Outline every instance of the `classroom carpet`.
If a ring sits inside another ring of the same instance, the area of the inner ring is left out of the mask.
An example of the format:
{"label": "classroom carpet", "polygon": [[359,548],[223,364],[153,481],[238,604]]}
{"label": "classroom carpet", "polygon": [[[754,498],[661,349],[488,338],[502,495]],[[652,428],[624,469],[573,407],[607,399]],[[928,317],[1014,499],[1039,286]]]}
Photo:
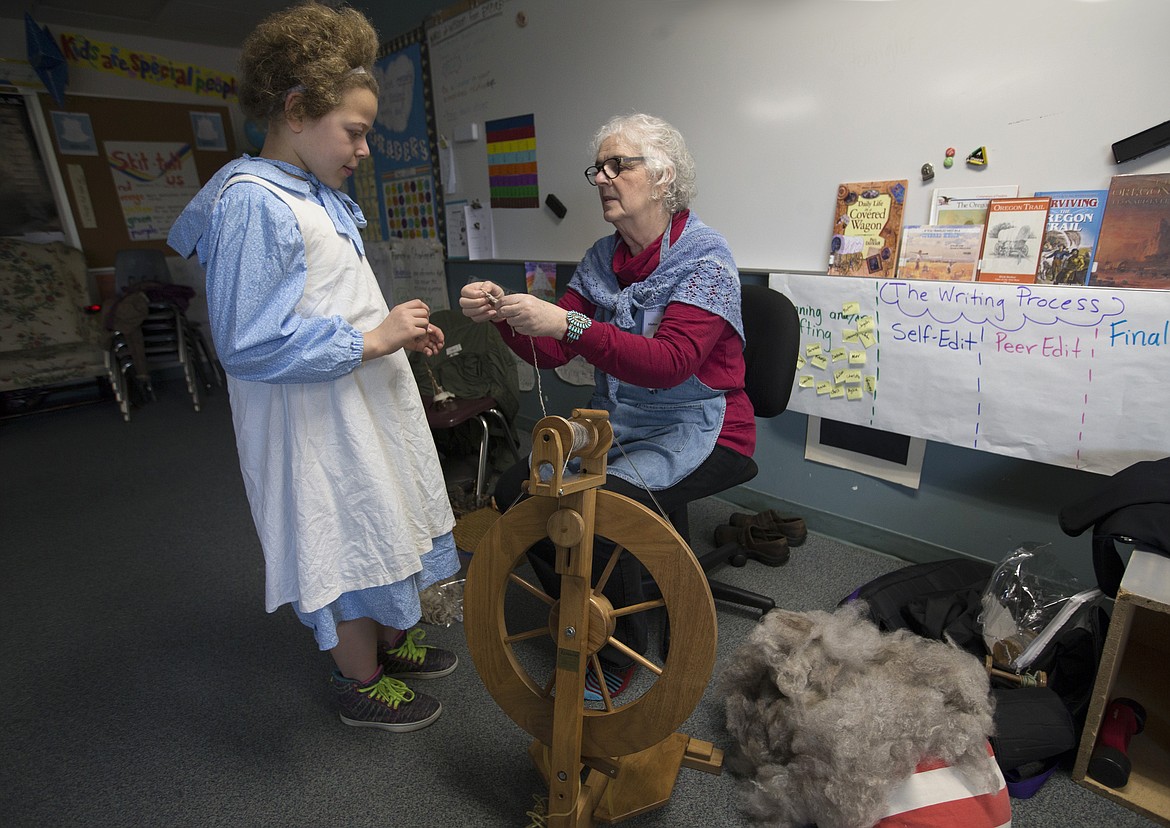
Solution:
{"label": "classroom carpet", "polygon": [[[443,716],[430,728],[403,735],[343,726],[331,704],[328,679],[332,663],[286,606],[269,615],[263,610],[263,562],[242,486],[226,393],[217,388],[197,413],[181,383],[159,382],[156,397],[125,423],[112,401],[0,422],[0,603],[6,610],[0,657],[0,819],[3,826],[306,826],[379,822],[404,828],[533,826],[534,798],[548,793],[526,752],[532,738],[504,713],[484,687],[459,620],[426,626],[426,643],[449,648],[461,658],[457,671],[422,688],[443,701]],[[812,524],[808,541],[781,567],[722,567],[719,579],[772,596],[782,608],[801,611],[830,609],[861,583],[903,565],[901,560],[832,539]],[[1015,828],[1139,828],[1152,822],[1074,783],[1063,768],[1032,799],[1012,801]],[[741,793],[730,772],[716,776],[684,768],[665,807],[627,819],[630,828],[750,825],[738,809]],[[716,681],[758,619],[757,612],[719,603],[716,659],[711,682],[680,731],[726,748],[728,741]],[[698,553],[711,548],[712,531],[740,507],[711,497],[691,507],[692,544]]]}

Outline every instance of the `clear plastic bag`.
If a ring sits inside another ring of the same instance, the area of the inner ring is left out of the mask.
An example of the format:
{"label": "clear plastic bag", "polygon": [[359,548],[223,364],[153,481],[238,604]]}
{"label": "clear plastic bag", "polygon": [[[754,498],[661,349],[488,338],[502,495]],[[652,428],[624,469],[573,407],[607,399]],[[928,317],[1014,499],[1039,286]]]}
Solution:
{"label": "clear plastic bag", "polygon": [[1061,564],[1058,553],[1048,544],[1024,544],[1009,555],[997,566],[982,596],[982,609],[979,618],[985,644],[996,664],[1020,672],[1031,665],[1060,630],[1085,623],[1085,611],[1101,600],[1102,592],[1095,587],[1087,587]]}

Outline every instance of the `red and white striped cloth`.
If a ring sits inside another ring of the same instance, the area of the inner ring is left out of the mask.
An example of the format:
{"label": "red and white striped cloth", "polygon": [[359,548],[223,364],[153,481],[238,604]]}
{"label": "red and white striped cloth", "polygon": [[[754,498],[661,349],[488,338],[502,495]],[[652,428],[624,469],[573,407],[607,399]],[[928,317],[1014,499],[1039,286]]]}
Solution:
{"label": "red and white striped cloth", "polygon": [[993,768],[998,787],[994,790],[981,790],[962,772],[940,760],[925,760],[918,765],[913,775],[889,795],[884,816],[874,828],[1011,828],[1011,806],[1006,784],[988,744],[988,760]]}

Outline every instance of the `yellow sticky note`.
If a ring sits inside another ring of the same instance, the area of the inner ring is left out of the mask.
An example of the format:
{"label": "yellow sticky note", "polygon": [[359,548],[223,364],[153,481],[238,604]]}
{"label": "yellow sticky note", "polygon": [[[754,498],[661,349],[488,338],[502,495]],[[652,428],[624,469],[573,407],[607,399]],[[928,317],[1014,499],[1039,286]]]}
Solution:
{"label": "yellow sticky note", "polygon": [[860,312],[860,306],[859,302],[854,301],[852,302],[845,302],[842,306],[842,313],[847,316],[854,315],[858,315]]}
{"label": "yellow sticky note", "polygon": [[845,376],[847,372],[845,369],[841,369],[835,371],[833,376],[835,384],[840,384],[845,382]]}
{"label": "yellow sticky note", "polygon": [[865,391],[873,395],[876,393],[877,381],[877,377],[874,375],[867,375],[864,379],[864,385]]}
{"label": "yellow sticky note", "polygon": [[863,395],[862,389],[857,386],[847,388],[846,393],[847,400],[854,401],[862,399]]}
{"label": "yellow sticky note", "polygon": [[799,387],[804,388],[808,388],[815,387],[815,379],[810,375],[803,375],[799,377],[798,382]]}
{"label": "yellow sticky note", "polygon": [[842,329],[842,337],[845,342],[856,342],[858,339],[858,334],[856,330],[850,329]]}
{"label": "yellow sticky note", "polygon": [[859,385],[862,381],[862,375],[860,370],[856,369],[849,369],[842,372],[844,375],[843,383],[854,385]]}
{"label": "yellow sticky note", "polygon": [[828,358],[823,354],[819,354],[811,358],[810,362],[817,368],[822,370],[826,368],[828,364]]}
{"label": "yellow sticky note", "polygon": [[832,383],[827,381],[821,381],[816,384],[816,394],[821,395],[828,393],[832,390]]}
{"label": "yellow sticky note", "polygon": [[868,332],[859,334],[860,339],[865,348],[873,347],[876,343],[876,339],[872,333]]}
{"label": "yellow sticky note", "polygon": [[850,351],[848,361],[850,365],[857,365],[866,364],[867,360],[867,356],[865,351]]}
{"label": "yellow sticky note", "polygon": [[831,358],[833,362],[841,361],[847,359],[847,350],[842,347],[831,349]]}
{"label": "yellow sticky note", "polygon": [[835,385],[830,392],[830,399],[837,399],[844,398],[845,394],[845,390],[844,386],[839,385]]}
{"label": "yellow sticky note", "polygon": [[872,333],[875,328],[875,320],[870,316],[863,316],[858,320],[857,329],[859,334]]}
{"label": "yellow sticky note", "polygon": [[805,360],[803,356],[798,355],[796,362],[796,367],[798,371],[803,368],[805,364]]}
{"label": "yellow sticky note", "polygon": [[822,353],[822,348],[820,343],[811,343],[805,346],[805,354],[809,357],[813,357],[821,353]]}

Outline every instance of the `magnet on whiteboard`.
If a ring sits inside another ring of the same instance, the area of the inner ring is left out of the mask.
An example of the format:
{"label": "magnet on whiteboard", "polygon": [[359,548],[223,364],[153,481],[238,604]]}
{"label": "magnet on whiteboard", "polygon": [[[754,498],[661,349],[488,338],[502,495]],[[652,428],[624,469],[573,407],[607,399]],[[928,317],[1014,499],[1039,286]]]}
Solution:
{"label": "magnet on whiteboard", "polygon": [[935,174],[933,165],[928,162],[923,164],[921,168],[921,175],[923,182],[933,180]]}
{"label": "magnet on whiteboard", "polygon": [[966,162],[971,165],[980,166],[986,165],[988,162],[988,157],[986,147],[980,147],[971,152],[966,158]]}
{"label": "magnet on whiteboard", "polygon": [[461,143],[474,142],[478,140],[478,123],[472,122],[467,124],[456,126],[454,133],[454,140]]}
{"label": "magnet on whiteboard", "polygon": [[559,199],[554,194],[549,194],[546,198],[545,203],[559,219],[563,219],[567,213],[567,209]]}

